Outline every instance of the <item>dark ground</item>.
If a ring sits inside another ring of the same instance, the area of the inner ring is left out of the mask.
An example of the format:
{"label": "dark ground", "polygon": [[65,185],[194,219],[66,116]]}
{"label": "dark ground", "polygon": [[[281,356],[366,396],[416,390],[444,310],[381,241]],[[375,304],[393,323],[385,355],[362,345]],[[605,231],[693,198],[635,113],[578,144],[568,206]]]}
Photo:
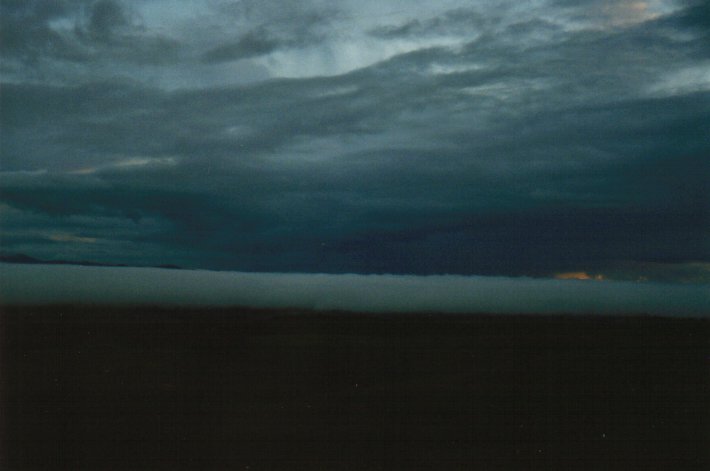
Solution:
{"label": "dark ground", "polygon": [[369,469],[596,470],[709,470],[710,408],[710,322],[698,320],[638,318],[524,317],[324,314],[234,310],[179,310],[58,307],[3,308],[0,315],[3,447],[3,470],[311,470]]}

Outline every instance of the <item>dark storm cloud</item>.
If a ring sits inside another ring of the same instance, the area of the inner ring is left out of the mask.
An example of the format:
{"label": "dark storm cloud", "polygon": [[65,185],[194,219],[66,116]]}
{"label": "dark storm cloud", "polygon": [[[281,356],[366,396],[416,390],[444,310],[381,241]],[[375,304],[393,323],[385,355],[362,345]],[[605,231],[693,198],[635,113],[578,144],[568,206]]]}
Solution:
{"label": "dark storm cloud", "polygon": [[83,57],[80,53],[73,48],[69,40],[49,27],[50,20],[64,17],[70,10],[68,2],[56,1],[25,1],[19,0],[3,2],[0,6],[0,39],[2,43],[3,56],[10,57],[17,56],[29,59],[34,59],[46,55],[59,56],[64,58],[77,60]]}
{"label": "dark storm cloud", "polygon": [[236,42],[224,44],[214,48],[204,54],[202,58],[203,62],[208,63],[216,63],[242,59],[267,54],[275,50],[280,46],[286,45],[285,43],[275,38],[270,37],[265,31],[256,31],[247,34],[238,39]]}
{"label": "dark storm cloud", "polygon": [[140,24],[140,20],[118,2],[109,0],[102,0],[93,4],[80,15],[74,29],[74,34],[82,46],[89,48],[91,60],[114,60],[132,62],[139,64],[157,64],[174,62],[178,59],[180,51],[180,43],[172,38],[146,31],[145,27]]}
{"label": "dark storm cloud", "polygon": [[[171,38],[145,30],[140,23],[140,18],[121,2],[109,0],[63,1],[30,0],[19,2],[2,2],[2,42],[6,65],[11,67],[13,61],[29,62],[36,67],[41,66],[38,62],[51,60],[83,63],[109,60],[133,62],[140,64],[162,63],[175,60],[179,49],[179,43]],[[36,69],[23,69],[25,74],[38,71]]]}
{"label": "dark storm cloud", "polygon": [[[93,62],[80,65],[82,81],[42,80],[45,64],[17,70],[1,95],[0,217],[4,249],[52,258],[74,257],[137,263],[141,256],[153,263],[242,270],[550,275],[560,271],[603,270],[625,260],[635,266],[708,261],[707,124],[710,120],[710,93],[700,78],[708,69],[696,60],[705,48],[702,22],[689,22],[693,7],[662,14],[618,3],[620,27],[603,18],[593,27],[580,27],[548,9],[455,10],[397,17],[330,12],[313,2],[299,16],[291,3],[269,7],[253,2],[224,3],[198,25],[154,15],[131,2],[103,1],[52,10],[41,2],[3,7],[44,33],[16,39],[6,56],[33,53],[69,63],[46,47],[52,33],[105,57],[108,72]],[[256,60],[272,74],[271,79],[235,85],[245,63]],[[139,56],[147,58],[130,78],[112,74],[117,61],[139,65]],[[156,40],[173,37],[176,52],[166,61]],[[161,77],[183,77],[189,87],[162,86]],[[55,19],[71,18],[77,26],[61,29]],[[158,0],[182,8],[195,7],[189,2]],[[336,73],[324,73],[337,61]]]}
{"label": "dark storm cloud", "polygon": [[[273,19],[269,17],[261,24],[233,40],[222,43],[203,53],[200,60],[206,64],[213,64],[233,61],[265,55],[281,49],[298,48],[315,44],[325,39],[327,27],[337,15],[334,11],[327,10],[321,11],[297,10],[292,17],[277,16],[276,27]],[[243,21],[250,16],[242,14],[235,17]]]}
{"label": "dark storm cloud", "polygon": [[100,0],[91,7],[88,22],[87,29],[93,36],[102,40],[108,40],[119,30],[129,25],[129,20],[119,3],[109,0]]}
{"label": "dark storm cloud", "polygon": [[496,15],[487,18],[482,16],[479,12],[473,10],[461,8],[448,11],[442,15],[432,18],[422,20],[418,19],[411,20],[402,24],[380,26],[373,28],[370,32],[373,36],[382,37],[388,39],[426,35],[436,35],[454,33],[472,35],[479,33],[485,28],[497,23],[500,19]]}

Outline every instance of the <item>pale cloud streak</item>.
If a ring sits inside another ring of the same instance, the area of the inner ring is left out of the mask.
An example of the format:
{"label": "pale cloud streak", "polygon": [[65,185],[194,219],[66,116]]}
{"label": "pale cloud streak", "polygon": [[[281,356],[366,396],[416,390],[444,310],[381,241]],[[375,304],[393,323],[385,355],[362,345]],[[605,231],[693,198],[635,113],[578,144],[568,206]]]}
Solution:
{"label": "pale cloud streak", "polygon": [[84,237],[66,233],[53,233],[48,236],[49,240],[56,242],[63,242],[80,243],[84,244],[88,243],[91,244],[96,243],[97,239],[93,237]]}

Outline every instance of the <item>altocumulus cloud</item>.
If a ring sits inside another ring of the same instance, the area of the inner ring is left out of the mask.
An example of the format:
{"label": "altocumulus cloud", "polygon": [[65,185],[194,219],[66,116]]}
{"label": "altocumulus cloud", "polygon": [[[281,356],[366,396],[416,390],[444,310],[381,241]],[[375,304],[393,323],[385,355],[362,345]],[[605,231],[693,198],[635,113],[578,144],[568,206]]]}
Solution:
{"label": "altocumulus cloud", "polygon": [[707,316],[708,299],[706,286],[648,283],[566,280],[547,280],[498,277],[295,274],[249,273],[130,268],[27,265],[0,264],[0,299],[9,304],[87,303],[92,304],[187,306],[234,306],[264,308],[286,308],[386,313],[409,312],[458,313],[541,314],[546,313],[628,315],[638,314],[692,316]]}
{"label": "altocumulus cloud", "polygon": [[48,260],[69,259],[135,265],[177,264],[184,267],[267,272],[441,274],[550,277],[557,273],[592,272],[621,279],[640,278],[685,282],[690,271],[710,262],[707,189],[710,113],[708,11],[705,2],[612,0],[515,2],[415,1],[366,0],[337,2],[311,1],[66,0],[56,1],[2,1],[2,92],[0,99],[0,239],[3,251]]}

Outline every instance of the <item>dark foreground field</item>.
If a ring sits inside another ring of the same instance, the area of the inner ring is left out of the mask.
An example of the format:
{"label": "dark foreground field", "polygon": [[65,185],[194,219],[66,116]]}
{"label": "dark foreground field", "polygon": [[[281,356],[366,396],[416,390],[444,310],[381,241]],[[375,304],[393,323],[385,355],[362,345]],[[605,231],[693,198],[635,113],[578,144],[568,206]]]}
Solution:
{"label": "dark foreground field", "polygon": [[73,308],[5,308],[1,309],[2,470],[219,470],[462,469],[673,470],[708,469],[709,409],[709,325],[707,321],[649,318],[525,317],[320,314],[277,311]]}

